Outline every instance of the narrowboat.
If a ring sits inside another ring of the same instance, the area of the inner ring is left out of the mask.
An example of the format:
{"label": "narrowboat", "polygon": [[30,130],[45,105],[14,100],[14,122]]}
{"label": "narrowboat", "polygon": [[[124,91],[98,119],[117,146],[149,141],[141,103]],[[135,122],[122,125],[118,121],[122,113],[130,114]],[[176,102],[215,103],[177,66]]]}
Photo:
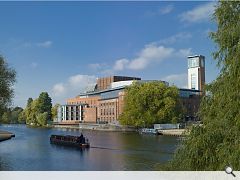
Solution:
{"label": "narrowboat", "polygon": [[50,139],[50,143],[53,144],[67,146],[82,148],[88,148],[90,147],[90,143],[88,142],[88,138],[87,140],[81,133],[81,136],[62,135],[51,135]]}

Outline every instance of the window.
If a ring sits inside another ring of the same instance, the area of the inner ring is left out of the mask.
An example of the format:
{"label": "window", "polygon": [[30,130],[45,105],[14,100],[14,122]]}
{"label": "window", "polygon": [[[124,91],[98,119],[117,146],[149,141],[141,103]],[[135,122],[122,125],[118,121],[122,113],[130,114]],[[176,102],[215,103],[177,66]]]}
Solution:
{"label": "window", "polygon": [[195,74],[191,74],[191,89],[196,89],[196,75]]}
{"label": "window", "polygon": [[198,67],[199,65],[199,58],[197,57],[193,58],[190,58],[188,61],[188,67],[190,68],[194,67]]}

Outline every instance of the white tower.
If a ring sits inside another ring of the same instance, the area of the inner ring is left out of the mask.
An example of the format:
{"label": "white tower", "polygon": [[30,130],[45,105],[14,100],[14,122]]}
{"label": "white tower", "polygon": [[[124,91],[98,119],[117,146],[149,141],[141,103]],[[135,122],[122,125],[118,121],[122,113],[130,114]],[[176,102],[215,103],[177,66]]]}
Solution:
{"label": "white tower", "polygon": [[203,88],[205,84],[205,57],[201,55],[197,55],[193,56],[188,56],[188,87],[189,89],[193,89],[203,91]]}

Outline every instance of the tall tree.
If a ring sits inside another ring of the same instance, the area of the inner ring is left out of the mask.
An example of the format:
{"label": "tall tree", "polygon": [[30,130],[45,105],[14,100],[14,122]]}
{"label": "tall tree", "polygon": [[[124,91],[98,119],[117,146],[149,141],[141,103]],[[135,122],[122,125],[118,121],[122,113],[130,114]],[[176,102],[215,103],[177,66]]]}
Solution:
{"label": "tall tree", "polygon": [[175,123],[180,120],[181,112],[181,106],[179,102],[179,90],[175,87],[170,87],[161,82],[148,82],[146,83],[136,83],[132,85],[127,88],[126,93],[125,101],[124,110],[120,117],[121,124],[128,125],[132,125],[138,127],[151,126],[155,123]]}
{"label": "tall tree", "polygon": [[51,99],[49,96],[47,92],[42,92],[37,99],[28,98],[27,105],[23,112],[20,114],[19,119],[20,121],[24,121],[24,119],[26,120],[26,124],[32,125],[43,126],[47,125],[47,123],[50,119],[51,121],[52,111],[51,113],[52,107]]}
{"label": "tall tree", "polygon": [[32,98],[28,98],[27,103],[27,107],[30,107],[32,102],[33,102],[33,99]]}
{"label": "tall tree", "polygon": [[217,49],[213,56],[216,61],[220,69],[220,73],[217,79],[207,87],[208,94],[203,100],[200,109],[200,116],[203,121],[203,126],[199,126],[192,129],[189,136],[177,152],[170,166],[173,170],[223,170],[226,165],[232,165],[236,170],[240,170],[240,143],[239,139],[240,135],[240,96],[239,92],[240,88],[240,12],[240,2],[236,1],[222,1],[217,4],[214,15],[214,18],[218,26],[217,31],[210,34],[210,36],[217,45]]}
{"label": "tall tree", "polygon": [[16,80],[16,74],[15,70],[10,67],[9,66],[2,56],[0,56],[0,117],[6,109],[11,103],[11,100],[14,94],[13,88],[12,87]]}
{"label": "tall tree", "polygon": [[48,112],[47,113],[48,117],[47,115],[48,120],[51,120],[52,118],[51,110],[52,108],[52,100],[49,96],[47,92],[42,92],[39,96],[38,101],[39,105],[38,109],[40,113]]}

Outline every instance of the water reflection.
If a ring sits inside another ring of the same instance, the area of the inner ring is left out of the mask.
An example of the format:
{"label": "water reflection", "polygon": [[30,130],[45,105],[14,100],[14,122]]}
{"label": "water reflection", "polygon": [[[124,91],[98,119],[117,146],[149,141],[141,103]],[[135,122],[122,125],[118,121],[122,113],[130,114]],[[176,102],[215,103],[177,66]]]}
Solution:
{"label": "water reflection", "polygon": [[[176,137],[153,136],[145,135],[140,135],[136,133],[107,132],[82,130],[62,129],[29,128],[23,125],[5,125],[0,127],[0,129],[10,131],[16,134],[16,137],[8,141],[2,142],[0,144],[0,170],[82,170],[154,170],[154,167],[159,164],[164,163],[172,157],[173,153],[176,148],[178,141]],[[91,148],[82,150],[78,148],[68,147],[51,144],[50,145],[49,138],[52,134],[62,134],[79,135],[81,132],[89,139]]]}

